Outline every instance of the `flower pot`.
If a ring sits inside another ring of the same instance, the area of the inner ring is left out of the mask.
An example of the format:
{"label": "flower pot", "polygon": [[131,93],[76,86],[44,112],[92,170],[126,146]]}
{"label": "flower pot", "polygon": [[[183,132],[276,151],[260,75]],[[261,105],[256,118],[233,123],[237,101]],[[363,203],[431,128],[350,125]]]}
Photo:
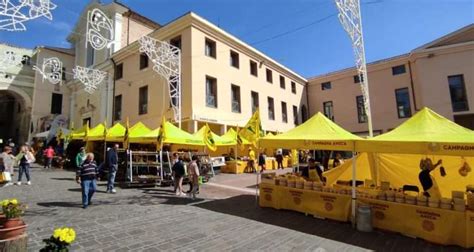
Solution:
{"label": "flower pot", "polygon": [[9,219],[5,219],[7,220],[3,223],[4,228],[11,228],[23,225],[24,224],[23,221],[19,218],[13,218]]}
{"label": "flower pot", "polygon": [[0,226],[3,226],[5,221],[6,221],[6,218],[4,214],[0,214]]}
{"label": "flower pot", "polygon": [[0,228],[0,240],[5,240],[9,239],[22,235],[26,230],[27,225],[23,223],[20,225],[15,227],[7,228]]}

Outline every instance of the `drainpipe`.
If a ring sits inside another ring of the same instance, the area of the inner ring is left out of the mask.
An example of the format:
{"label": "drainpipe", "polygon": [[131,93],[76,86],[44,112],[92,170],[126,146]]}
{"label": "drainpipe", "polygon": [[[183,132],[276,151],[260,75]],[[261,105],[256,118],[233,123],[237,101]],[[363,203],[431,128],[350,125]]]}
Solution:
{"label": "drainpipe", "polygon": [[412,74],[412,69],[410,59],[408,62],[409,69],[410,81],[412,92],[412,97],[414,105],[415,112],[417,112],[419,110],[417,104],[416,99],[414,86],[414,82]]}
{"label": "drainpipe", "polygon": [[309,83],[307,83],[309,82],[305,83],[306,94],[306,98],[307,112],[307,114],[308,112],[307,117],[310,118],[312,114],[311,113],[309,103],[309,89],[308,87]]}
{"label": "drainpipe", "polygon": [[116,118],[115,117],[115,88],[116,84],[115,75],[116,64],[115,60],[111,57],[110,59],[113,65],[113,77],[112,75],[113,81],[113,86],[112,103],[112,124],[113,124]]}

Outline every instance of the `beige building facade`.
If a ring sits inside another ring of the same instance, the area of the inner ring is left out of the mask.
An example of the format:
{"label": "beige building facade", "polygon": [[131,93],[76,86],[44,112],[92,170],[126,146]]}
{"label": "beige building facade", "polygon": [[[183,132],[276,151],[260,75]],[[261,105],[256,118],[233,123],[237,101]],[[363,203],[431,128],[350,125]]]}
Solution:
{"label": "beige building facade", "polygon": [[[474,130],[474,25],[470,25],[418,48],[406,54],[368,64],[368,77],[374,135],[389,131],[400,124],[423,107],[428,107],[451,120]],[[367,120],[363,106],[359,80],[355,68],[351,68],[310,78],[307,85],[308,91],[308,103],[311,115],[320,111],[346,129],[352,132],[362,135],[367,135],[368,131]]]}
{"label": "beige building facade", "polygon": [[34,50],[30,49],[22,48],[6,44],[0,44],[0,53],[8,54],[12,54],[22,58],[21,64],[8,67],[0,70],[0,144],[5,143],[10,139],[17,144],[22,144],[27,141],[30,129],[32,103],[34,91],[34,83],[35,73],[32,68],[32,58],[34,54]]}
{"label": "beige building facade", "polygon": [[[182,96],[182,128],[192,133],[207,123],[215,133],[221,134],[231,127],[243,127],[258,107],[264,129],[268,131],[287,131],[303,120],[302,110],[306,110],[305,79],[297,74],[209,22],[194,13],[189,13],[148,35],[161,41],[166,41],[181,48]],[[139,46],[136,42],[114,54],[113,58],[118,66],[119,78],[116,78],[115,93],[115,120],[124,122],[128,116],[131,123],[141,121],[150,127],[158,127],[163,114],[168,120],[173,120],[167,81],[152,69],[152,62],[139,52]],[[143,110],[144,105],[147,109]]]}

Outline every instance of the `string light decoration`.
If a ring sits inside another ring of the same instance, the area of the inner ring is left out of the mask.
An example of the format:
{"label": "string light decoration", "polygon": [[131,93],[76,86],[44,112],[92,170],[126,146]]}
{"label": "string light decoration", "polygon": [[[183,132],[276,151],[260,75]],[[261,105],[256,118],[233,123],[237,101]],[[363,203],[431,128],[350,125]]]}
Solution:
{"label": "string light decoration", "polygon": [[165,78],[168,84],[170,99],[175,121],[178,122],[179,128],[181,128],[181,53],[181,49],[166,42],[154,39],[147,36],[144,36],[139,39],[140,46],[139,51],[146,54],[153,63],[153,70]]}
{"label": "string light decoration", "polygon": [[53,57],[51,58],[44,58],[43,60],[43,64],[41,68],[34,66],[33,69],[42,75],[42,78],[43,84],[45,79],[49,81],[52,84],[61,84],[62,80],[63,71],[62,68],[62,63],[57,57]]}
{"label": "string light decoration", "polygon": [[101,50],[107,47],[108,49],[114,42],[114,30],[112,22],[106,15],[106,14],[99,9],[95,9],[88,11],[87,20],[86,43],[86,49],[88,44],[97,50]]}
{"label": "string light decoration", "polygon": [[363,94],[364,106],[367,118],[369,134],[370,137],[373,137],[372,122],[370,100],[367,70],[364,45],[362,25],[360,7],[360,0],[334,0],[339,11],[338,19],[351,39],[354,53],[355,55],[355,61],[361,86],[362,94]]}
{"label": "string light decoration", "polygon": [[23,60],[26,60],[26,57],[17,55],[14,51],[0,51],[0,74],[2,77],[6,75],[6,70],[12,67],[22,67],[22,64]]}
{"label": "string light decoration", "polygon": [[0,30],[15,31],[25,31],[27,27],[23,24],[30,20],[42,17],[52,20],[51,10],[54,10],[57,6],[49,0],[0,0]]}
{"label": "string light decoration", "polygon": [[102,71],[94,69],[79,66],[75,66],[73,70],[74,75],[73,78],[78,80],[82,82],[85,87],[84,89],[87,93],[91,94],[95,92],[98,88],[101,82],[104,81],[105,77],[107,76],[107,72]]}

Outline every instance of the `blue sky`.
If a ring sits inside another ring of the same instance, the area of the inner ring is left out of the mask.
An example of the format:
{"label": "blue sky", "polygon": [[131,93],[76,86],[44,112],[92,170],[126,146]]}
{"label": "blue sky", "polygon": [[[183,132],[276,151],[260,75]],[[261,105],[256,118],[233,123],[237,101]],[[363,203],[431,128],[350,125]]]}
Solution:
{"label": "blue sky", "polygon": [[[121,1],[137,12],[161,24],[165,24],[189,11],[195,12],[305,77],[309,77],[353,66],[354,62],[350,40],[337,19],[337,10],[333,0],[126,0]],[[361,0],[367,59],[369,62],[405,53],[419,46],[474,22],[474,0]],[[59,6],[53,13],[53,22],[43,18],[27,22],[27,32],[8,32],[0,31],[0,42],[31,48],[37,45],[45,45],[65,47],[69,46],[65,39],[77,20],[81,11],[89,1],[83,0],[51,0]]]}

